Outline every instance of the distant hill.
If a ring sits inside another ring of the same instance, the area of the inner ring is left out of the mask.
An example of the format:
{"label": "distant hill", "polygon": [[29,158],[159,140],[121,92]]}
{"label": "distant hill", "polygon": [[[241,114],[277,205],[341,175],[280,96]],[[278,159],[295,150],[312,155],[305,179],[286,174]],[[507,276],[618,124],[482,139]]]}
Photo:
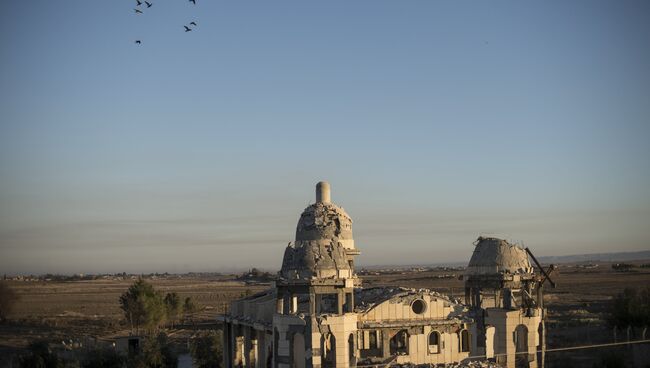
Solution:
{"label": "distant hill", "polygon": [[[646,260],[650,260],[650,250],[648,251],[626,252],[598,253],[569,255],[563,256],[542,256],[536,258],[543,264],[550,264],[602,262],[624,262]],[[369,265],[363,264],[358,267],[359,269],[364,268],[368,270],[389,269],[402,269],[418,267],[466,267],[468,261],[458,262],[454,262],[427,264],[399,264]]]}
{"label": "distant hill", "polygon": [[537,257],[541,263],[551,263],[555,264],[566,263],[591,262],[619,262],[641,260],[645,260],[650,259],[650,251],[640,251],[636,252],[623,252],[605,253],[583,254],[560,256],[549,256]]}

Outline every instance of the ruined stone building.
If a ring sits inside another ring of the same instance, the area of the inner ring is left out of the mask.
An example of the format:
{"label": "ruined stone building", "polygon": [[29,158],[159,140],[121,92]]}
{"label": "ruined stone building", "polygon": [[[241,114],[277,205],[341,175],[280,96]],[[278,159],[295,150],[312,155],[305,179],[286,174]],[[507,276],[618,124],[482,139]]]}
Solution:
{"label": "ruined stone building", "polygon": [[224,322],[224,362],[226,367],[345,367],[400,364],[435,364],[481,360],[491,360],[509,367],[521,366],[536,367],[542,317],[540,276],[535,273],[525,250],[495,238],[479,238],[464,277],[466,287],[464,303],[432,291],[401,288],[362,288],[354,267],[355,258],[360,254],[353,241],[351,217],[340,207],[331,203],[329,183],[319,182],[316,191],[316,202],[305,209],[299,219],[294,242],[286,247],[280,272],[274,285],[268,290],[233,302],[228,313],[219,318]]}

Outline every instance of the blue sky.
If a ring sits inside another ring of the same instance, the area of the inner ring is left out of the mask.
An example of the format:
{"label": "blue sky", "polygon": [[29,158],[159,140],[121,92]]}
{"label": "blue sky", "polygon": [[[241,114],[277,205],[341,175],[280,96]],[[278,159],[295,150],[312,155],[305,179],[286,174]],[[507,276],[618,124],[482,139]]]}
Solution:
{"label": "blue sky", "polygon": [[[645,231],[650,223],[650,4],[646,1],[487,1],[208,1],[158,0],[141,15],[134,14],[135,1],[4,1],[0,3],[0,267],[7,272],[88,272],[220,270],[235,267],[279,267],[285,243],[292,240],[300,211],[313,200],[313,184],[324,178],[332,184],[334,200],[352,215],[361,264],[452,262],[468,259],[477,235],[492,234],[522,241],[540,255],[550,255],[650,249]],[[191,20],[199,24],[191,33],[182,30]]]}

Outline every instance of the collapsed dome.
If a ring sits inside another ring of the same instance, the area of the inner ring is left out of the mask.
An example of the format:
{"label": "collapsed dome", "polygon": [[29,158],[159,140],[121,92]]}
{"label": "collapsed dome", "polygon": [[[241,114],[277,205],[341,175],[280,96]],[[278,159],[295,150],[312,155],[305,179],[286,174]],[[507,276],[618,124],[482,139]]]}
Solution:
{"label": "collapsed dome", "polygon": [[295,279],[307,280],[315,278],[348,278],[352,277],[353,271],[343,247],[332,243],[328,244],[323,242],[313,241],[302,241],[289,245],[286,249],[284,254],[282,268],[280,272],[281,277],[288,280],[297,280]]}
{"label": "collapsed dome", "polygon": [[340,207],[332,203],[316,202],[305,209],[301,215],[297,225],[295,241],[315,241],[330,240],[336,243],[340,243],[347,248],[354,248],[354,242],[352,234],[352,220],[348,214]]}
{"label": "collapsed dome", "polygon": [[533,273],[533,268],[524,249],[517,245],[511,244],[504,240],[490,237],[479,237],[475,243],[475,249],[470,260],[465,274],[469,276],[511,274],[524,274]]}
{"label": "collapsed dome", "polygon": [[330,202],[330,188],[327,182],[318,182],[316,189],[316,203],[309,206],[303,211],[297,224],[295,242],[286,247],[280,276],[288,280],[297,279],[326,278],[348,278],[353,276],[352,256],[354,251],[354,241],[352,235],[352,219],[342,208]]}

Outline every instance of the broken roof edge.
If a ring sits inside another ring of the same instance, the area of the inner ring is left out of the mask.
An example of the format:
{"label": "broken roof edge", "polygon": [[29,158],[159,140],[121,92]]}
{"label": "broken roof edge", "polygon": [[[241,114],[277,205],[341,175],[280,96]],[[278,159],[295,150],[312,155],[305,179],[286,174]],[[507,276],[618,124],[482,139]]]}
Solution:
{"label": "broken roof edge", "polygon": [[352,223],[354,223],[350,215],[346,211],[343,207],[331,202],[323,203],[325,202],[315,202],[308,205],[301,213],[299,219],[306,215],[307,215],[320,209],[330,210],[338,214],[343,216]]}
{"label": "broken roof edge", "polygon": [[475,247],[479,245],[482,241],[496,241],[505,243],[509,246],[518,248],[522,250],[525,250],[525,246],[516,241],[512,241],[505,238],[506,237],[502,238],[494,236],[487,236],[479,235],[479,237],[473,242],[472,243]]}
{"label": "broken roof edge", "polygon": [[[363,288],[355,288],[355,312],[366,314],[383,303],[392,299],[408,296],[422,295],[426,294],[449,303],[454,306],[466,306],[460,302],[460,301],[449,296],[429,289],[424,288],[420,289],[400,287],[391,287],[375,286],[377,287]],[[364,301],[363,296],[358,294],[381,292],[383,291],[389,291],[386,293],[381,293],[375,298]]]}
{"label": "broken roof edge", "polygon": [[272,287],[269,288],[261,291],[250,295],[247,295],[241,298],[233,300],[233,302],[244,301],[250,301],[273,295],[277,295],[277,289]]}

